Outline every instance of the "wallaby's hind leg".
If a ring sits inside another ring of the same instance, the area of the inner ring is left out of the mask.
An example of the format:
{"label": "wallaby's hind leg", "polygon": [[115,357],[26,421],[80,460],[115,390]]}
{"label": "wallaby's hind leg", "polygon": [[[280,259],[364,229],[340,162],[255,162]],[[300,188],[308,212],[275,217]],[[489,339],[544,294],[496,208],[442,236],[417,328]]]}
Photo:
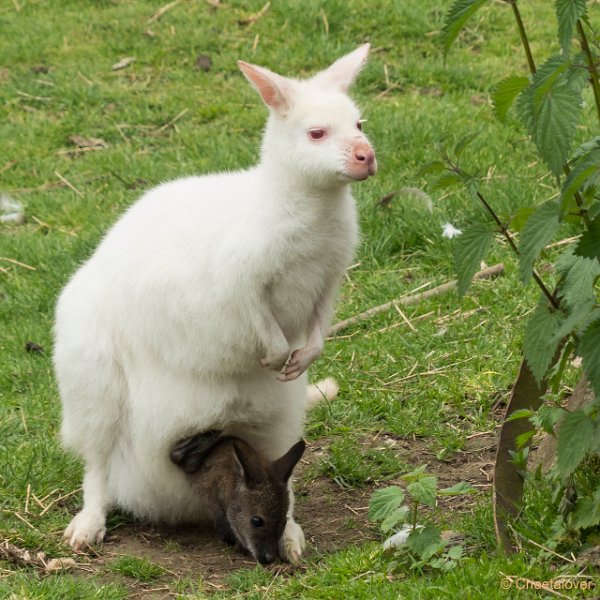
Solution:
{"label": "wallaby's hind leg", "polygon": [[126,389],[124,375],[115,360],[110,336],[99,327],[94,327],[95,322],[90,317],[87,330],[80,327],[83,317],[78,317],[79,313],[71,300],[70,295],[60,301],[56,330],[57,334],[55,346],[54,361],[62,404],[62,418],[61,435],[64,446],[73,451],[84,461],[83,508],[72,520],[64,532],[64,539],[75,549],[80,549],[92,544],[101,542],[105,534],[106,515],[111,503],[108,490],[108,478],[111,455],[121,428],[126,427],[126,417],[121,408]]}
{"label": "wallaby's hind leg", "polygon": [[76,550],[82,549],[88,546],[102,542],[106,532],[106,515],[110,503],[107,492],[107,471],[106,462],[96,461],[87,461],[83,483],[84,505],[81,511],[74,517],[65,531],[63,536],[66,542]]}

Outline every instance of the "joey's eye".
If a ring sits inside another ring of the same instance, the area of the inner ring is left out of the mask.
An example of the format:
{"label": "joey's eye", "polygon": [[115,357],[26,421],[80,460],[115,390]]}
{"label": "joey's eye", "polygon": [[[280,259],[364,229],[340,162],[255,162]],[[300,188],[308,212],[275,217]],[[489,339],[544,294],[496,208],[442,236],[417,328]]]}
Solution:
{"label": "joey's eye", "polygon": [[258,528],[263,526],[264,524],[264,520],[259,516],[254,516],[251,518],[251,522],[254,527]]}
{"label": "joey's eye", "polygon": [[366,120],[367,119],[361,119],[357,122],[356,126],[359,131],[362,131],[363,128],[362,125]]}
{"label": "joey's eye", "polygon": [[316,129],[311,129],[308,131],[308,135],[311,140],[315,141],[324,139],[326,135],[326,130],[321,128],[314,128]]}

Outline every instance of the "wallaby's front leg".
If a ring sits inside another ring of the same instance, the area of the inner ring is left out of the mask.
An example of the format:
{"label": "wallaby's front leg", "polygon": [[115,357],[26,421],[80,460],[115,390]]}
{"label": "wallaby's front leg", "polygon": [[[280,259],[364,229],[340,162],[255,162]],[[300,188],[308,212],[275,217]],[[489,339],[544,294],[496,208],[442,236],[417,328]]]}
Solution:
{"label": "wallaby's front leg", "polygon": [[281,381],[290,381],[295,379],[301,375],[322,353],[324,346],[324,327],[320,309],[318,307],[315,311],[315,316],[309,337],[304,347],[293,351],[289,359],[283,368],[278,378]]}
{"label": "wallaby's front leg", "polygon": [[265,301],[261,306],[258,328],[259,337],[265,350],[265,355],[260,361],[262,366],[279,372],[285,364],[290,354],[290,346],[268,304]]}
{"label": "wallaby's front leg", "polygon": [[288,482],[289,505],[285,529],[279,544],[279,553],[282,560],[295,564],[299,563],[306,545],[304,532],[300,526],[293,518],[294,502],[293,486],[291,480]]}
{"label": "wallaby's front leg", "polygon": [[102,542],[106,532],[106,516],[109,505],[107,489],[107,479],[106,466],[99,462],[86,464],[83,485],[84,505],[81,511],[74,517],[65,531],[63,537],[68,544],[75,550],[80,550],[92,545]]}

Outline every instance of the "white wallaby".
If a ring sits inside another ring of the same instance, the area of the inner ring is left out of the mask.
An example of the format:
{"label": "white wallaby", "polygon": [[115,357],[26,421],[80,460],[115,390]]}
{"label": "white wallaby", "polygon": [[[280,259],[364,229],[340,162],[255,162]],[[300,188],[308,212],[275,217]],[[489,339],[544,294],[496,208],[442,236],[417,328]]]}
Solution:
{"label": "white wallaby", "polygon": [[[56,315],[54,361],[63,407],[62,439],[84,460],[84,505],[65,531],[66,540],[76,549],[103,540],[107,510],[116,506],[143,518],[170,522],[208,519],[183,472],[169,460],[169,450],[178,439],[215,429],[246,441],[270,461],[282,456],[301,436],[306,405],[319,397],[314,388],[307,391],[306,369],[321,353],[337,290],[358,242],[357,221],[349,184],[376,173],[374,150],[361,130],[360,112],[346,92],[367,59],[369,46],[365,44],[310,79],[298,81],[240,61],[239,66],[270,109],[259,164],[245,171],[182,178],[150,190],[112,227],[89,260],[75,274],[59,298]],[[280,543],[283,560],[298,561],[304,547],[304,533],[294,520],[291,486],[287,523]]]}

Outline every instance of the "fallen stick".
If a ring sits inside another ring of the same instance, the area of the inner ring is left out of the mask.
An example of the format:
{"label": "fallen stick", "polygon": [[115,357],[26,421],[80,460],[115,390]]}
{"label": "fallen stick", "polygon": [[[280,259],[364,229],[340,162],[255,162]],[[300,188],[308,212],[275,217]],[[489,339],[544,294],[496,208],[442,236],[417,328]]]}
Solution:
{"label": "fallen stick", "polygon": [[[406,306],[417,304],[422,301],[445,293],[457,287],[457,280],[453,280],[421,293],[398,298],[380,305],[371,308],[359,314],[339,322],[331,326],[328,332],[328,336],[334,336],[341,331],[352,325],[368,319],[374,315],[387,311],[397,305]],[[489,278],[504,272],[504,263],[499,263],[474,274],[473,280]]]}

